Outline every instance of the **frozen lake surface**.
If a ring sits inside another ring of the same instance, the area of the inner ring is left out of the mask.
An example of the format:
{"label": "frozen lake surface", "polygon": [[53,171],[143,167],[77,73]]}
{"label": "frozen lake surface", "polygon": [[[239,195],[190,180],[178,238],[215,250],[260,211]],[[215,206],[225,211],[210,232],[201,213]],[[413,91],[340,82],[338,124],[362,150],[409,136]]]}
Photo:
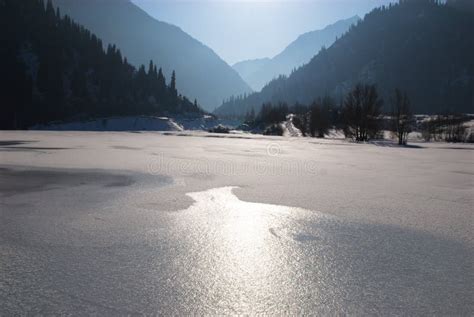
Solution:
{"label": "frozen lake surface", "polygon": [[472,315],[474,311],[474,145],[420,144],[407,148],[394,147],[387,143],[355,144],[339,140],[297,139],[243,135],[224,136],[202,133],[0,132],[0,315],[50,314],[101,315],[166,314],[244,314],[457,315]]}

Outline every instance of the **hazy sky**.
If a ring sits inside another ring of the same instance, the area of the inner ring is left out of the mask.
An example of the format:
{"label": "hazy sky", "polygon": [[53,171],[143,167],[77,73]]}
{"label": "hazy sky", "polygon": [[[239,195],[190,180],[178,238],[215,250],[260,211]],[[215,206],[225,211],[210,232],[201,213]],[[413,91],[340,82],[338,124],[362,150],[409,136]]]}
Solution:
{"label": "hazy sky", "polygon": [[257,1],[245,0],[132,0],[156,19],[174,24],[180,27],[186,32],[210,47],[226,61],[230,64],[243,60],[265,57],[272,57],[277,54],[301,34],[313,30],[319,29],[340,19],[348,18],[357,14],[361,17],[373,8],[394,1],[388,0],[261,0]]}

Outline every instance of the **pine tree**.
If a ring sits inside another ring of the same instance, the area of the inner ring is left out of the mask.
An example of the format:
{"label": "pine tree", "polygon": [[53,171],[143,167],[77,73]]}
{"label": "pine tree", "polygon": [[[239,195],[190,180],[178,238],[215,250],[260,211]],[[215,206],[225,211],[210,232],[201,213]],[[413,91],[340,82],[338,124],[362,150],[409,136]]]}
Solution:
{"label": "pine tree", "polygon": [[151,76],[153,75],[154,67],[153,61],[151,60],[150,59],[148,71],[148,75]]}
{"label": "pine tree", "polygon": [[170,85],[170,90],[173,97],[177,97],[176,80],[176,74],[174,70],[172,73],[172,75]]}
{"label": "pine tree", "polygon": [[161,67],[158,72],[158,84],[163,90],[166,86],[166,80],[163,74],[162,69]]}

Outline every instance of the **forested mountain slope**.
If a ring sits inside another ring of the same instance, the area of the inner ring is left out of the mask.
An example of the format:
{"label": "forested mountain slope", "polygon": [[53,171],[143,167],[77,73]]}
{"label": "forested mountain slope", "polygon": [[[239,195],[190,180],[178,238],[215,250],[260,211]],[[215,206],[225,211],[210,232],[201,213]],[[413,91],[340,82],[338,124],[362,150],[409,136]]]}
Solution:
{"label": "forested mountain slope", "polygon": [[151,62],[146,71],[143,65],[138,71],[130,65],[115,46],[110,46],[104,51],[102,41],[90,32],[67,17],[61,17],[59,10],[55,10],[50,0],[45,7],[43,0],[0,0],[0,36],[2,43],[0,50],[0,90],[1,106],[0,129],[27,128],[35,124],[57,120],[82,119],[105,116],[172,113],[177,114],[201,112],[197,106],[185,98],[178,95],[175,76],[172,77],[168,86],[161,71]]}
{"label": "forested mountain slope", "polygon": [[468,1],[449,1],[445,4],[440,4],[432,0],[406,0],[398,4],[375,9],[345,35],[328,48],[322,50],[306,65],[293,72],[288,78],[281,77],[271,82],[259,92],[249,96],[232,98],[215,111],[221,115],[242,115],[254,108],[256,112],[264,102],[311,103],[314,99],[328,95],[339,101],[358,82],[376,84],[385,101],[385,110],[390,108],[389,99],[395,87],[406,91],[411,98],[414,111],[420,113],[434,113],[447,110],[457,112],[472,112],[474,108],[474,22],[474,14]]}
{"label": "forested mountain slope", "polygon": [[129,0],[116,0],[112,1],[96,0],[53,0],[55,4],[64,12],[99,36],[107,44],[115,44],[136,68],[142,64],[147,64],[151,59],[156,61],[157,65],[162,68],[165,76],[170,76],[174,69],[178,77],[177,88],[185,95],[192,99],[196,98],[204,109],[213,110],[222,103],[224,99],[232,95],[248,93],[252,90],[233,69],[208,47],[173,25],[156,20]]}

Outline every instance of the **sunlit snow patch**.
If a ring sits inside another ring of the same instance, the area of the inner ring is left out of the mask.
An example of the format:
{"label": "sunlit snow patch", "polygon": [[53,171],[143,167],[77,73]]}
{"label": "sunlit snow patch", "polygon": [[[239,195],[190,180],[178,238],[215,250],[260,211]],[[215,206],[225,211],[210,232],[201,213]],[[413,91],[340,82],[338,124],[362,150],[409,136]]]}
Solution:
{"label": "sunlit snow patch", "polygon": [[[216,230],[222,231],[220,236],[233,241],[234,246],[238,242],[239,247],[254,247],[267,238],[269,233],[273,236],[280,238],[283,236],[294,238],[295,234],[299,231],[298,219],[309,216],[315,220],[329,217],[320,213],[300,208],[278,205],[260,203],[246,202],[239,199],[232,191],[239,187],[224,187],[220,188],[215,188],[201,192],[188,193],[187,195],[193,199],[195,203],[185,210],[179,212],[189,213],[195,218],[206,221],[206,228],[209,224],[209,218],[214,223]],[[295,232],[288,232],[289,228],[297,231]]]}

